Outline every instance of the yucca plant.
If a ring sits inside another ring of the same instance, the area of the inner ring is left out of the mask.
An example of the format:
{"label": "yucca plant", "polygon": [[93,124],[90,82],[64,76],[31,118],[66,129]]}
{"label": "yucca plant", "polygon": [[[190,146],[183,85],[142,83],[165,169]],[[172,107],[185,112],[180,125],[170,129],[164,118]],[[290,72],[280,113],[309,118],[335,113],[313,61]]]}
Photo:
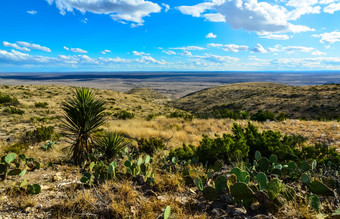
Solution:
{"label": "yucca plant", "polygon": [[100,158],[105,159],[109,162],[109,161],[120,153],[129,143],[120,133],[116,132],[105,132],[103,136],[97,139],[96,144],[96,148],[97,150],[100,154]]}
{"label": "yucca plant", "polygon": [[70,152],[72,160],[75,164],[80,165],[86,160],[88,159],[88,154],[92,152],[93,143],[94,143],[93,135],[94,131],[106,121],[104,115],[105,106],[105,102],[96,98],[93,93],[89,88],[77,88],[76,92],[74,97],[62,103],[62,108],[64,112],[63,122],[65,129],[75,135],[75,142],[72,144]]}

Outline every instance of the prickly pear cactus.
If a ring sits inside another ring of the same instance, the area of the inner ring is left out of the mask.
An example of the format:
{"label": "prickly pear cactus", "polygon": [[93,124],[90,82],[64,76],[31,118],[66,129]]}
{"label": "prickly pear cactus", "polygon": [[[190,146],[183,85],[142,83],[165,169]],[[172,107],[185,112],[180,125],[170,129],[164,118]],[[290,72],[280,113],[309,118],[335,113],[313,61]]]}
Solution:
{"label": "prickly pear cactus", "polygon": [[255,160],[257,160],[258,161],[261,157],[261,153],[258,151],[256,151],[255,154]]}
{"label": "prickly pear cactus", "polygon": [[268,184],[268,185],[266,189],[268,192],[268,194],[271,200],[274,200],[280,193],[282,189],[282,184],[280,180],[278,179],[275,179],[271,180]]}
{"label": "prickly pear cactus", "polygon": [[308,162],[306,161],[302,161],[299,165],[299,167],[302,172],[306,172],[310,170],[310,166]]}
{"label": "prickly pear cactus", "polygon": [[265,190],[268,185],[268,181],[267,176],[263,173],[261,172],[256,175],[256,179],[258,183],[260,191]]}
{"label": "prickly pear cactus", "polygon": [[170,206],[167,206],[164,211],[163,217],[164,219],[168,219],[170,215],[171,211],[171,210]]}
{"label": "prickly pear cactus", "polygon": [[270,166],[270,162],[267,158],[263,157],[262,157],[258,160],[258,164],[261,169],[265,172],[267,172],[269,170]]}
{"label": "prickly pear cactus", "polygon": [[319,197],[317,195],[313,194],[309,194],[307,197],[308,204],[315,210],[319,212],[320,210],[321,203]]}
{"label": "prickly pear cactus", "polygon": [[216,179],[215,183],[215,187],[217,192],[220,193],[221,193],[227,189],[227,178],[224,176],[220,176]]}
{"label": "prickly pear cactus", "polygon": [[272,163],[272,164],[277,162],[278,159],[276,155],[272,154],[269,158],[270,163]]}
{"label": "prickly pear cactus", "polygon": [[309,186],[310,191],[314,193],[314,194],[321,195],[331,195],[329,196],[333,195],[333,191],[327,186],[321,182],[316,180],[312,182],[311,182]]}
{"label": "prickly pear cactus", "polygon": [[218,198],[218,194],[215,188],[214,188],[210,186],[205,186],[207,187],[204,187],[203,191],[203,195],[204,199],[205,199],[209,201],[214,201]]}
{"label": "prickly pear cactus", "polygon": [[304,173],[301,175],[301,181],[306,184],[310,184],[310,176],[309,178],[308,174]]}
{"label": "prickly pear cactus", "polygon": [[241,200],[252,199],[254,197],[254,193],[248,186],[248,185],[242,182],[238,182],[240,183],[236,183],[230,187],[230,191],[232,196],[233,197],[237,200]]}
{"label": "prickly pear cactus", "polygon": [[214,164],[214,171],[216,172],[220,171],[223,166],[223,162],[219,160],[217,160]]}
{"label": "prickly pear cactus", "polygon": [[239,182],[243,182],[247,184],[248,184],[250,180],[250,176],[248,172],[246,171],[242,171],[241,169],[237,168],[233,168],[233,170],[229,173],[234,174],[237,176],[237,181]]}

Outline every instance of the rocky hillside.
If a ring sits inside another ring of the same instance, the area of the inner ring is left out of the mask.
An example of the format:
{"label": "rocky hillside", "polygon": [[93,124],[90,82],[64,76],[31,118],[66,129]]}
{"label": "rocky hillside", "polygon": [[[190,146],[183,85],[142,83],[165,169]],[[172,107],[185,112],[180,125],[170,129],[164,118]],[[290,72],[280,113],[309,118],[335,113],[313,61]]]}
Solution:
{"label": "rocky hillside", "polygon": [[275,83],[237,83],[205,89],[188,95],[174,102],[174,106],[180,109],[188,111],[196,115],[202,116],[207,115],[212,115],[214,111],[224,109],[236,111],[240,110],[255,114],[258,110],[270,111],[276,113],[284,112],[289,118],[316,119],[340,119],[340,84],[321,85],[313,86],[291,86]]}

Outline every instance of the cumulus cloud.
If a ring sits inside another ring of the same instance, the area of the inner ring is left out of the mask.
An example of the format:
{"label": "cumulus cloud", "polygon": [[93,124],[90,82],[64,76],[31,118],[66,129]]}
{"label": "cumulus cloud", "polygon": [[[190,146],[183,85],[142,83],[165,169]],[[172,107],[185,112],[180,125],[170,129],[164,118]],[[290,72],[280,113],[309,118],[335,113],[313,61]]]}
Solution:
{"label": "cumulus cloud", "polygon": [[216,38],[217,36],[211,32],[205,36],[207,37],[205,38]]}
{"label": "cumulus cloud", "polygon": [[331,68],[335,66],[340,66],[340,58],[336,57],[318,57],[314,58],[280,58],[272,60],[271,63],[272,66],[279,66],[285,68],[291,68],[295,69],[299,67],[305,68],[318,69],[324,69]]}
{"label": "cumulus cloud", "polygon": [[79,48],[69,48],[65,46],[63,48],[68,51],[70,51],[76,53],[89,53],[87,51]]}
{"label": "cumulus cloud", "polygon": [[297,46],[286,46],[288,47],[283,47],[282,46],[281,51],[284,51],[288,53],[299,52],[303,52],[308,53],[312,52],[315,48],[311,47]]}
{"label": "cumulus cloud", "polygon": [[269,34],[267,35],[261,35],[260,38],[263,38],[277,40],[287,40],[291,38],[287,35],[285,34]]}
{"label": "cumulus cloud", "polygon": [[248,46],[240,45],[230,44],[225,45],[223,46],[223,50],[228,51],[235,52],[244,51],[248,51],[249,49],[249,47]]}
{"label": "cumulus cloud", "polygon": [[61,14],[64,15],[68,12],[74,12],[74,10],[78,10],[82,13],[90,12],[96,14],[105,14],[110,16],[113,20],[118,21],[123,21],[133,22],[142,25],[144,21],[143,18],[150,15],[152,13],[159,13],[162,7],[157,4],[150,1],[142,0],[90,0],[92,1],[86,0],[47,0],[48,3],[51,4],[55,3],[56,7],[59,9]]}
{"label": "cumulus cloud", "polygon": [[169,55],[176,55],[176,52],[170,50],[168,51],[163,51],[165,50],[161,51]]}
{"label": "cumulus cloud", "polygon": [[6,41],[4,41],[3,40],[2,45],[6,47],[10,47],[21,51],[30,52],[31,50],[25,47],[20,47],[18,44],[14,43],[10,43]]}
{"label": "cumulus cloud", "polygon": [[34,15],[38,13],[38,12],[34,10],[30,10],[26,12],[29,14]]}
{"label": "cumulus cloud", "polygon": [[208,46],[211,47],[221,47],[224,45],[222,44],[209,43]]}
{"label": "cumulus cloud", "polygon": [[322,56],[327,54],[318,50],[316,50],[314,51],[310,54],[317,56]]}
{"label": "cumulus cloud", "polygon": [[[274,5],[267,2],[259,2],[256,0],[209,0],[211,1],[189,6],[181,6],[177,8],[184,14],[190,15],[194,17],[203,17],[211,21],[215,20],[208,18],[214,15],[224,19],[224,21],[228,22],[233,29],[244,29],[250,31],[261,33],[266,33],[264,32],[272,33],[291,32],[296,33],[314,30],[304,25],[295,25],[288,22],[290,18],[288,11],[285,7],[278,5]],[[222,19],[217,20],[222,22]]]}
{"label": "cumulus cloud", "polygon": [[203,14],[203,17],[207,20],[213,22],[226,22],[226,20],[225,16],[220,13],[215,13],[209,14],[208,12],[207,14]]}
{"label": "cumulus cloud", "polygon": [[158,60],[150,56],[142,56],[135,59],[126,59],[118,57],[114,58],[105,58],[101,57],[97,58],[92,58],[86,55],[72,55],[68,56],[64,55],[60,55],[56,57],[38,56],[20,52],[15,50],[7,51],[0,49],[0,64],[5,64],[23,66],[28,65],[35,66],[45,65],[43,66],[54,65],[69,66],[74,67],[87,65],[96,66],[103,66],[108,65],[113,63],[118,64],[138,63],[141,64],[155,64],[160,65],[169,64],[163,60]]}
{"label": "cumulus cloud", "polygon": [[334,3],[332,4],[331,4],[327,6],[324,8],[324,12],[332,14],[335,12],[340,10],[340,3]]}
{"label": "cumulus cloud", "polygon": [[178,47],[172,48],[170,49],[183,50],[205,50],[205,48],[197,46],[188,46],[184,47]]}
{"label": "cumulus cloud", "polygon": [[111,50],[103,50],[102,49],[101,54],[111,53]]}
{"label": "cumulus cloud", "polygon": [[311,36],[317,37],[321,37],[321,38],[320,42],[324,44],[332,44],[336,42],[339,42],[340,40],[340,32],[336,31],[332,31],[334,32],[325,33],[318,35],[313,35]]}
{"label": "cumulus cloud", "polygon": [[149,56],[150,54],[149,53],[141,52],[133,51],[133,55],[138,56]]}
{"label": "cumulus cloud", "polygon": [[170,8],[171,7],[167,4],[163,3],[161,4],[164,8],[164,11],[167,12]]}
{"label": "cumulus cloud", "polygon": [[21,41],[17,41],[16,43],[21,46],[26,47],[32,49],[39,50],[47,52],[51,52],[51,49],[47,47],[36,44],[25,42]]}
{"label": "cumulus cloud", "polygon": [[263,46],[259,44],[257,44],[251,51],[251,52],[260,53],[267,53],[267,50],[263,48]]}

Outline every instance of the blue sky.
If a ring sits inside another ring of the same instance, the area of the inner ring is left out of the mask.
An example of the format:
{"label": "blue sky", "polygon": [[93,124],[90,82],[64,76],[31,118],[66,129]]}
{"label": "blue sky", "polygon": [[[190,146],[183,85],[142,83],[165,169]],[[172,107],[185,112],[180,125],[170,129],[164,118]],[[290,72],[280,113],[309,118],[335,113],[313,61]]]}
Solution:
{"label": "blue sky", "polygon": [[244,71],[321,70],[340,70],[340,0],[203,0],[190,0],[183,1],[175,0],[18,0],[2,1],[0,9],[0,72],[99,71],[231,71],[239,70]]}

